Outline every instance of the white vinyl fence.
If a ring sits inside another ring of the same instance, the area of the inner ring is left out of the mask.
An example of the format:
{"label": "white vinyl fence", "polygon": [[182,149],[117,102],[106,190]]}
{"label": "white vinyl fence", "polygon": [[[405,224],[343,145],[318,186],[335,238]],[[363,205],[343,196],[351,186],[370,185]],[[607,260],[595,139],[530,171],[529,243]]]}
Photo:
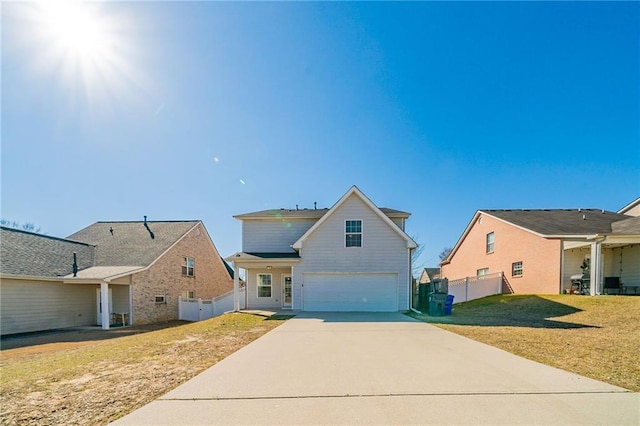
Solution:
{"label": "white vinyl fence", "polygon": [[[233,311],[234,307],[234,293],[233,290],[225,294],[211,299],[195,299],[179,297],[179,319],[189,321],[199,321],[218,316],[226,312]],[[240,308],[244,310],[245,304],[245,289],[241,287],[239,292],[240,304]]]}
{"label": "white vinyl fence", "polygon": [[449,280],[448,289],[448,294],[454,295],[454,304],[477,299],[491,295],[502,294],[503,278],[503,272],[491,274],[483,276],[466,277],[461,279]]}

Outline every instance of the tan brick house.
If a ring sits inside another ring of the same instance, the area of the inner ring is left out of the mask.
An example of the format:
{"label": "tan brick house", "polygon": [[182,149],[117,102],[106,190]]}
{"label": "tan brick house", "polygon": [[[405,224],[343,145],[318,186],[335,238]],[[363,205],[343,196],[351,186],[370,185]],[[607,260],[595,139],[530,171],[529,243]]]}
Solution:
{"label": "tan brick house", "polygon": [[106,330],[114,320],[130,324],[143,324],[178,319],[178,296],[207,299],[227,293],[233,289],[233,272],[220,256],[202,221],[144,221],[131,222],[98,222],[62,239],[2,228],[2,265],[0,286],[2,306],[2,335],[6,334],[85,325],[102,325]]}
{"label": "tan brick house", "polygon": [[640,285],[640,218],[624,214],[595,209],[541,209],[537,210],[481,210],[477,211],[450,254],[441,264],[442,276],[451,279],[485,275],[502,272],[505,279],[505,290],[517,293],[557,294],[571,289],[571,277],[583,272],[581,266],[587,263],[591,266],[586,272],[590,279],[589,294],[602,294],[605,278],[615,277],[629,290],[636,292]]}

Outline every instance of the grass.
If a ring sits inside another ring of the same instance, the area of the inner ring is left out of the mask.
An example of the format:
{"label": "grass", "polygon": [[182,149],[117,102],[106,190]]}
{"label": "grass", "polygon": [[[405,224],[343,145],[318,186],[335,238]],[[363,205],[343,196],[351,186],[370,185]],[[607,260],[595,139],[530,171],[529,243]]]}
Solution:
{"label": "grass", "polygon": [[3,350],[0,371],[0,385],[2,389],[0,420],[2,424],[107,424],[148,403],[196,375],[280,324],[285,320],[237,313],[225,315],[205,321],[185,324],[149,332],[86,343],[69,349],[62,345],[62,349],[27,353],[20,349]]}
{"label": "grass", "polygon": [[640,346],[640,297],[557,295],[542,296],[532,295],[499,295],[454,305],[453,315],[444,317],[433,317],[411,313],[415,318],[431,323],[439,327],[535,361],[638,392],[640,388],[640,363],[638,359]]}

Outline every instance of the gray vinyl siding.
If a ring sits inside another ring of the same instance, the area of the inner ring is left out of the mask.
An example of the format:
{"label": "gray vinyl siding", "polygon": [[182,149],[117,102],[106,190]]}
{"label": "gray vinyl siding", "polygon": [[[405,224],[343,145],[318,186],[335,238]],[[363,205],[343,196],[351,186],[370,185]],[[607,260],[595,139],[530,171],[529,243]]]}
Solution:
{"label": "gray vinyl siding", "polygon": [[301,237],[316,221],[316,219],[306,220],[283,220],[243,220],[242,225],[242,250],[245,252],[293,252],[291,245]]}
{"label": "gray vinyl siding", "polygon": [[[291,273],[290,268],[274,268],[270,270],[264,268],[256,269],[249,269],[246,271],[247,287],[247,291],[246,295],[247,299],[247,309],[282,309],[282,287],[283,275],[290,275]],[[272,289],[270,298],[261,297],[257,297],[257,274],[272,274]]]}
{"label": "gray vinyl siding", "polygon": [[404,219],[400,218],[391,218],[391,219],[400,229],[404,231]]}
{"label": "gray vinyl siding", "polygon": [[[398,273],[398,310],[405,310],[409,308],[409,278],[408,274],[409,262],[406,241],[373,211],[356,195],[352,195],[317,229],[304,241],[300,252],[301,262],[293,268],[293,309],[301,309],[303,274],[309,272],[321,272]],[[345,220],[362,220],[362,247],[345,247]]]}
{"label": "gray vinyl siding", "polygon": [[0,304],[0,313],[1,335],[10,334],[96,324],[96,285],[77,285],[63,284],[59,282],[27,280],[1,279],[0,284],[1,299]]}

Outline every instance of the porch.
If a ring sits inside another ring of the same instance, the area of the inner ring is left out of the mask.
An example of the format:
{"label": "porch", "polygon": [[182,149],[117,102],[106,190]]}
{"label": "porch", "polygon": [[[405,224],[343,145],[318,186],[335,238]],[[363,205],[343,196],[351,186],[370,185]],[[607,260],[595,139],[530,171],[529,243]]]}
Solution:
{"label": "porch", "polygon": [[[293,306],[293,293],[292,278],[295,266],[301,261],[298,253],[252,253],[240,252],[226,258],[225,261],[233,263],[234,275],[234,310],[239,311],[242,305],[247,310],[284,311],[291,311]],[[240,282],[241,268],[246,288],[243,295],[240,289]],[[239,300],[244,295],[244,301]]]}
{"label": "porch", "polygon": [[[623,237],[609,236],[595,241],[575,241],[567,240],[563,241],[562,260],[562,274],[561,293],[572,292],[572,276],[574,281],[574,290],[576,280],[580,279],[584,287],[582,293],[591,295],[610,294],[640,294],[640,237],[630,236]],[[619,283],[617,289],[615,283]]]}

